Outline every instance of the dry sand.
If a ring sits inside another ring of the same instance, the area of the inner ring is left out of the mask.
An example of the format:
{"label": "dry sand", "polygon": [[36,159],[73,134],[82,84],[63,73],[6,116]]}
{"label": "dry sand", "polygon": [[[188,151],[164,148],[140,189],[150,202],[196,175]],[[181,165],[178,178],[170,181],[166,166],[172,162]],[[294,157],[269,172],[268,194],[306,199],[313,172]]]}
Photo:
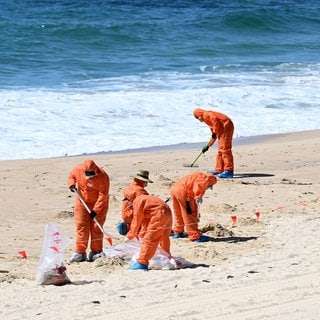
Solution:
{"label": "dry sand", "polygon": [[[207,191],[201,209],[200,228],[214,239],[206,243],[193,243],[186,239],[171,240],[172,256],[185,258],[193,267],[176,270],[129,271],[127,264],[120,259],[109,257],[99,259],[92,263],[87,262],[72,264],[67,263],[67,273],[72,283],[64,286],[40,285],[36,282],[37,267],[43,243],[45,224],[56,223],[73,239],[75,235],[73,215],[74,195],[70,193],[66,185],[69,172],[74,166],[85,159],[91,158],[109,174],[111,182],[109,214],[104,228],[112,236],[115,245],[123,243],[123,237],[117,233],[115,226],[120,220],[122,189],[131,181],[131,177],[140,169],[149,170],[154,183],[147,186],[149,193],[165,199],[169,196],[169,186],[182,176],[195,171],[206,171],[213,168],[216,149],[212,149],[198,160],[199,168],[183,167],[184,163],[191,163],[199,152],[199,148],[182,148],[118,154],[107,154],[32,160],[1,161],[0,280],[0,319],[11,319],[214,319],[318,319],[320,294],[320,259],[319,254],[320,232],[320,180],[320,130],[262,137],[236,144],[233,149],[236,170],[234,180],[219,180],[212,190]],[[73,241],[64,252],[67,262],[74,248]],[[28,256],[26,260],[18,253],[24,250]],[[237,223],[233,223],[231,216],[237,216]],[[261,213],[258,220],[255,212]]]}

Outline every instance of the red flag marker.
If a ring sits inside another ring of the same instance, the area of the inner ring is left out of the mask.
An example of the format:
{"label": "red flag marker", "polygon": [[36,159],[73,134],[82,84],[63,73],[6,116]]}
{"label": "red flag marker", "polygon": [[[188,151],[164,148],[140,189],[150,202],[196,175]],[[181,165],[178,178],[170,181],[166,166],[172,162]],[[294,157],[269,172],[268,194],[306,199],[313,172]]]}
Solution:
{"label": "red flag marker", "polygon": [[258,211],[255,212],[255,214],[258,221],[260,217],[260,212]]}
{"label": "red flag marker", "polygon": [[19,251],[18,253],[21,255],[23,259],[27,259],[27,255],[25,251]]}
{"label": "red flag marker", "polygon": [[231,216],[231,217],[233,225],[236,224],[237,220],[237,216],[235,215]]}

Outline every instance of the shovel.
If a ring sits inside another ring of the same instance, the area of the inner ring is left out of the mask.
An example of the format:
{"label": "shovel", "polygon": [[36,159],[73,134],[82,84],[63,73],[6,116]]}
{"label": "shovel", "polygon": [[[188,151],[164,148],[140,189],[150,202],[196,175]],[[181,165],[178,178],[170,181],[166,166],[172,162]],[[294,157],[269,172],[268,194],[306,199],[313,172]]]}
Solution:
{"label": "shovel", "polygon": [[[112,245],[112,240],[111,236],[107,234],[103,228],[97,220],[95,216],[93,219],[95,223],[99,228],[106,238],[106,239],[110,245],[111,247]],[[77,189],[75,189],[76,194],[78,195],[79,199],[84,206],[88,212],[89,215],[91,211],[87,204],[86,204],[84,200],[81,196]]]}
{"label": "shovel", "polygon": [[[198,167],[198,165],[196,163],[197,161],[203,153],[202,150],[201,151],[195,159],[191,164],[183,164],[184,167]],[[215,140],[216,139],[211,138],[207,144],[205,145],[208,146],[209,146],[213,144]]]}

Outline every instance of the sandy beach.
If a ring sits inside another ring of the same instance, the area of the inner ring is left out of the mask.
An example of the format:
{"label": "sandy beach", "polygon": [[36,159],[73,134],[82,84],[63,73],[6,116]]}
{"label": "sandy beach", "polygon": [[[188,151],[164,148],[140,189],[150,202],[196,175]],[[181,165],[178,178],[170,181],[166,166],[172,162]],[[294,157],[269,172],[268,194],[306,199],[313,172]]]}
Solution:
{"label": "sandy beach", "polygon": [[[219,179],[213,190],[207,191],[201,206],[200,229],[213,240],[205,243],[194,243],[186,239],[171,239],[171,255],[187,260],[191,266],[176,270],[130,271],[127,263],[114,257],[103,257],[93,262],[69,263],[69,258],[74,249],[74,241],[64,250],[68,277],[72,284],[61,286],[36,284],[36,274],[43,243],[45,226],[49,223],[58,224],[69,237],[74,239],[75,234],[73,214],[74,196],[68,189],[67,178],[70,171],[75,165],[86,159],[92,159],[107,172],[110,178],[110,207],[104,228],[112,237],[114,245],[121,245],[125,238],[117,233],[115,226],[121,219],[122,189],[129,184],[137,171],[143,169],[150,171],[150,178],[155,182],[147,187],[148,192],[165,199],[169,196],[169,189],[173,182],[188,173],[213,169],[216,150],[215,146],[199,159],[195,168],[185,167],[185,163],[192,163],[199,152],[198,147],[161,149],[113,154],[84,155],[75,157],[24,160],[0,161],[1,172],[0,269],[0,315],[1,319],[182,319],[239,319],[243,320],[260,319],[318,319],[320,292],[320,258],[319,254],[320,230],[320,130],[315,130],[255,138],[234,144],[235,178],[228,180]],[[20,253],[24,251],[27,256],[26,260]]]}

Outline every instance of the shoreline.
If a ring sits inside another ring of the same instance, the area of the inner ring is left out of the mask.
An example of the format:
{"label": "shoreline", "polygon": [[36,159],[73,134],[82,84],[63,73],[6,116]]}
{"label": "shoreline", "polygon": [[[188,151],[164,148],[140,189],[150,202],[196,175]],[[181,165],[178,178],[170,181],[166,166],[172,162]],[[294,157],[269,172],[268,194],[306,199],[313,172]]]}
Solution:
{"label": "shoreline", "polygon": [[[116,151],[105,151],[89,153],[85,153],[74,155],[70,155],[51,157],[36,158],[14,159],[6,159],[0,160],[0,162],[13,161],[27,161],[34,160],[57,159],[69,158],[82,157],[99,156],[110,155],[117,155],[146,153],[159,152],[182,151],[186,151],[194,149],[198,149],[200,151],[203,146],[207,143],[206,142],[188,143],[182,143],[169,145],[155,146],[145,147],[139,148],[127,149]],[[320,129],[315,129],[313,130],[309,130],[281,133],[261,135],[242,137],[238,137],[233,139],[233,148],[240,146],[253,144],[270,140],[279,137],[286,137],[289,135],[307,133],[313,133],[317,134],[319,132],[320,137]],[[216,148],[217,144],[216,142],[212,148]]]}
{"label": "shoreline", "polygon": [[[104,151],[92,153],[84,153],[76,155],[68,156],[66,157],[71,157],[97,155],[107,155],[126,154],[139,153],[160,152],[173,151],[175,150],[180,151],[193,149],[195,148],[200,150],[207,142],[203,142],[187,143],[183,143],[168,145],[154,146],[121,150],[117,151]],[[282,133],[261,135],[250,136],[242,137],[238,137],[233,139],[233,147],[261,142],[278,137],[286,136],[292,134],[296,134],[306,132],[315,132],[320,131],[320,129],[315,129],[317,130],[312,130],[298,131]]]}

